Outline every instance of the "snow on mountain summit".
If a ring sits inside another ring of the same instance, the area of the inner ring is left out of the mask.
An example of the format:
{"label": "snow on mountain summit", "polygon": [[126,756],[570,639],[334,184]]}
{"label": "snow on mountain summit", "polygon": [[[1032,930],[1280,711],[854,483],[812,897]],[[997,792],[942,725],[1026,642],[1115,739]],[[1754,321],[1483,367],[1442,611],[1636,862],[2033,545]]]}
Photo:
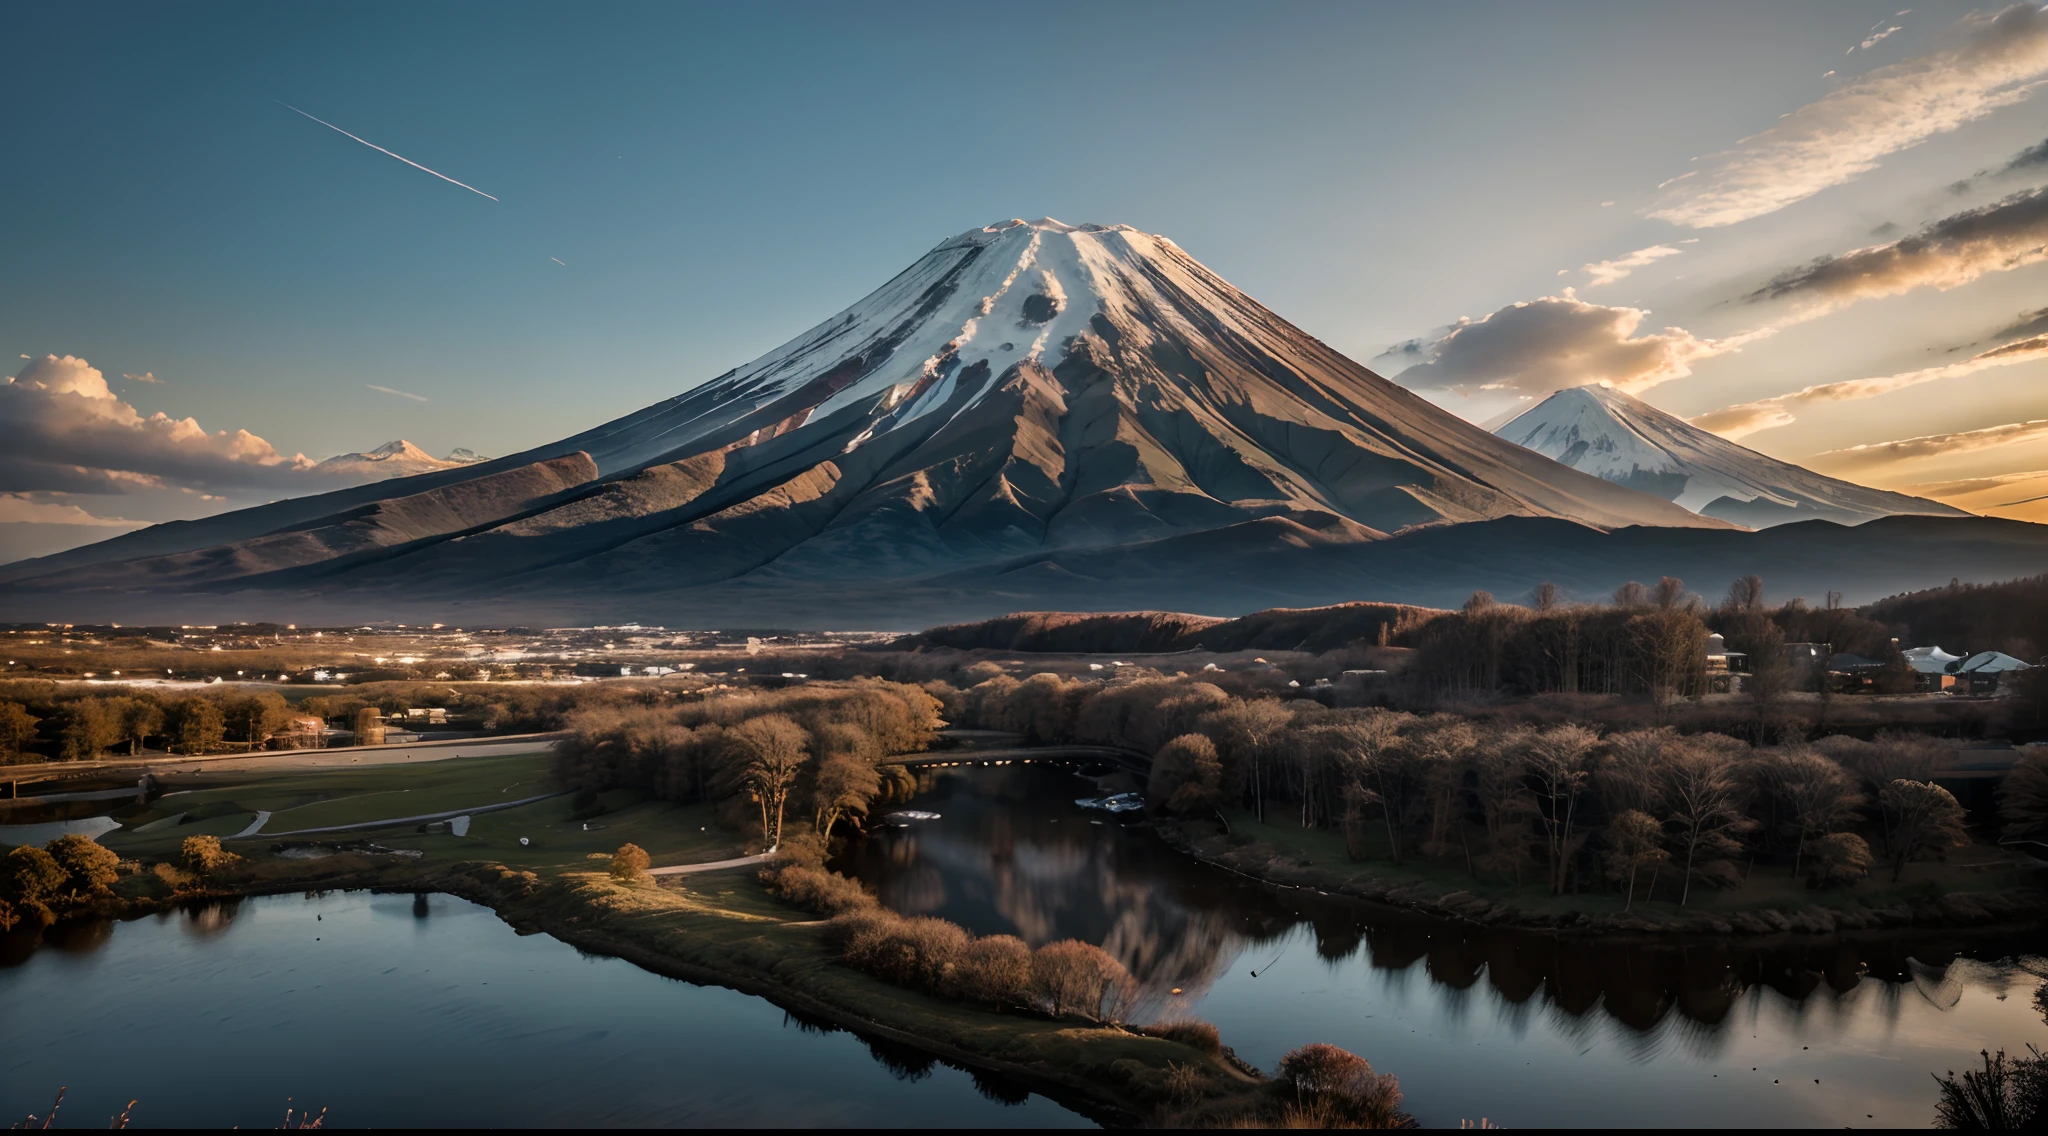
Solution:
{"label": "snow on mountain summit", "polygon": [[446,459],[438,459],[408,440],[397,439],[368,451],[342,454],[318,463],[316,471],[348,477],[368,479],[388,479],[452,468],[482,460],[468,450],[456,450]]}
{"label": "snow on mountain summit", "polygon": [[1967,516],[1963,511],[1929,500],[1871,488],[1833,478],[1737,445],[1618,390],[1603,386],[1582,386],[1559,391],[1496,429],[1497,435],[1581,471],[1670,500],[1694,512],[1760,528],[1796,520],[1825,519],[1853,523],[1889,515]]}

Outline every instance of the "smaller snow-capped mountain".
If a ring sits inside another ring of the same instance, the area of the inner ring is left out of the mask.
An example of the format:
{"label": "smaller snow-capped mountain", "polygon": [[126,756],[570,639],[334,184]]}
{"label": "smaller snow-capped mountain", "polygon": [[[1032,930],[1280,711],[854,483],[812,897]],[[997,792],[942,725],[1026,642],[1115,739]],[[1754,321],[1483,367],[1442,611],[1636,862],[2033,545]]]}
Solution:
{"label": "smaller snow-capped mountain", "polygon": [[476,463],[485,459],[467,449],[456,449],[445,459],[437,459],[408,440],[398,439],[366,452],[341,454],[318,463],[316,471],[338,475],[381,480],[443,470]]}
{"label": "smaller snow-capped mountain", "polygon": [[1497,435],[1586,473],[1669,500],[1697,513],[1757,528],[1817,518],[1852,524],[1889,515],[1967,516],[1965,511],[1926,499],[1875,489],[1830,477],[1735,444],[1620,391],[1599,385],[1563,389],[1495,430]]}

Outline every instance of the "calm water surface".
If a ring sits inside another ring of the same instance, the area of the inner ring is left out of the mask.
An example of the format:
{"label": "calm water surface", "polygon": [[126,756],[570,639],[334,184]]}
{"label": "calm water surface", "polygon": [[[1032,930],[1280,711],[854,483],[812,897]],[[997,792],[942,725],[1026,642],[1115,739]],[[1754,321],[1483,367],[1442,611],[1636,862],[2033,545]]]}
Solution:
{"label": "calm water surface", "polygon": [[1071,802],[1092,787],[1056,765],[928,772],[919,805],[943,819],[875,834],[839,865],[869,881],[894,909],[945,916],[982,933],[1016,933],[1034,944],[1070,936],[1102,944],[1145,983],[1142,1017],[1198,1016],[1215,1023],[1240,1056],[1270,1070],[1284,1051],[1313,1040],[1340,1044],[1400,1076],[1410,1110],[1431,1127],[1484,1117],[1508,1126],[1925,1126],[1932,1120],[1933,1072],[1966,1068],[1981,1048],[2048,1046],[2048,1026],[2034,1000],[2048,970],[2041,933],[2004,938],[1933,934],[1761,947],[1721,942],[1592,945],[1541,935],[1483,929],[1253,883],[1191,863],[1139,828],[1097,822]]}
{"label": "calm water surface", "polygon": [[669,980],[615,959],[591,957],[546,936],[521,937],[485,908],[452,898],[339,893],[316,898],[270,897],[131,922],[63,925],[40,943],[18,934],[0,940],[0,1114],[11,1120],[44,1111],[59,1084],[71,1086],[60,1123],[96,1127],[134,1097],[136,1126],[276,1127],[287,1103],[330,1107],[330,1126],[1084,1126],[1086,1120],[1051,1103],[909,1055],[873,1049],[853,1034],[807,1028],[761,998]]}

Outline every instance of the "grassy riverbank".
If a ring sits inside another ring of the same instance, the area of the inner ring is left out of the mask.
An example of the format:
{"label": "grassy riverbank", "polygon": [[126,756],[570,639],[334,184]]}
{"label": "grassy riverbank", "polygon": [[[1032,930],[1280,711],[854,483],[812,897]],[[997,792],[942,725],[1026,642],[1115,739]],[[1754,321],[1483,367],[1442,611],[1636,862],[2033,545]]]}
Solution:
{"label": "grassy riverbank", "polygon": [[1913,926],[1977,926],[2033,920],[2048,916],[2048,905],[2030,872],[2021,876],[2002,852],[1987,848],[1960,849],[1948,862],[1911,863],[1897,885],[1881,874],[1840,889],[1810,889],[1783,867],[1754,865],[1743,887],[1725,892],[1696,885],[1682,907],[1669,872],[1649,899],[1650,873],[1645,872],[1634,903],[1626,911],[1623,896],[1602,891],[1551,895],[1536,869],[1523,883],[1474,876],[1460,860],[1412,860],[1396,865],[1380,840],[1369,840],[1364,860],[1349,857],[1342,833],[1258,821],[1248,812],[1229,813],[1229,829],[1211,819],[1159,820],[1153,827],[1169,844],[1205,862],[1263,881],[1416,908],[1488,924],[1565,929],[1583,933],[1824,934],[1847,930]]}
{"label": "grassy riverbank", "polygon": [[[710,807],[641,800],[629,790],[606,794],[598,802],[606,810],[586,820],[573,816],[570,797],[555,797],[473,817],[464,836],[407,823],[280,840],[262,837],[224,842],[243,860],[180,885],[152,867],[173,860],[188,835],[230,836],[267,811],[266,832],[362,823],[473,808],[545,792],[546,754],[533,754],[416,765],[258,775],[204,786],[123,811],[124,828],[103,838],[106,846],[134,865],[91,910],[117,918],[152,911],[189,899],[360,887],[450,893],[491,907],[521,931],[546,933],[586,950],[613,955],[666,975],[753,993],[804,1016],[907,1046],[960,1065],[1002,1077],[1104,1122],[1124,1125],[1278,1113],[1276,1083],[1246,1075],[1216,1053],[1120,1028],[986,1011],[897,987],[840,965],[820,920],[773,897],[748,868],[717,871],[664,882],[614,880],[602,861],[624,842],[638,844],[658,866],[719,860],[748,850],[714,823]],[[288,859],[272,849],[277,844],[318,849],[318,859]]]}

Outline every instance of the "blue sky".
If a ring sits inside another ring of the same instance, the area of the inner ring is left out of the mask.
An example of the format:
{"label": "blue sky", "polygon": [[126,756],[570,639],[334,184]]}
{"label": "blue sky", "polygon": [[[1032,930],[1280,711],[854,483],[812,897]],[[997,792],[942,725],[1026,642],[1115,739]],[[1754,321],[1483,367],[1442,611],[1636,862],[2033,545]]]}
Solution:
{"label": "blue sky", "polygon": [[[1127,224],[1166,235],[1287,318],[1385,373],[1437,357],[1430,396],[1478,420],[1556,370],[1488,391],[1454,325],[1541,298],[1648,312],[1635,330],[1681,364],[1637,393],[1689,417],[1814,386],[1954,363],[2048,301],[2042,266],[1988,269],[1964,283],[1800,308],[1830,284],[1762,304],[1743,297],[1806,261],[1884,242],[2048,181],[2048,167],[1956,192],[1949,186],[2048,138],[2048,116],[2024,69],[1974,114],[1793,201],[1727,225],[1674,223],[1670,178],[1703,169],[1791,114],[1833,115],[1845,82],[1956,50],[1998,7],[1885,3],[1470,4],[14,5],[0,13],[0,38],[14,46],[0,140],[13,168],[0,185],[0,351],[89,361],[118,401],[319,458],[406,436],[438,455],[457,445],[496,455],[549,440],[664,398],[764,352],[868,292],[946,235],[1013,215]],[[1890,463],[1829,452],[2048,419],[2048,364],[2029,363],[1826,405],[1742,439],[1773,454],[1890,487],[2048,469],[2048,437],[1952,446]],[[82,493],[32,480],[0,485],[0,497],[107,518],[162,519],[257,500],[269,487]],[[285,109],[283,101],[494,196],[495,202],[392,160]],[[1603,286],[1579,266],[1670,248]]]}

